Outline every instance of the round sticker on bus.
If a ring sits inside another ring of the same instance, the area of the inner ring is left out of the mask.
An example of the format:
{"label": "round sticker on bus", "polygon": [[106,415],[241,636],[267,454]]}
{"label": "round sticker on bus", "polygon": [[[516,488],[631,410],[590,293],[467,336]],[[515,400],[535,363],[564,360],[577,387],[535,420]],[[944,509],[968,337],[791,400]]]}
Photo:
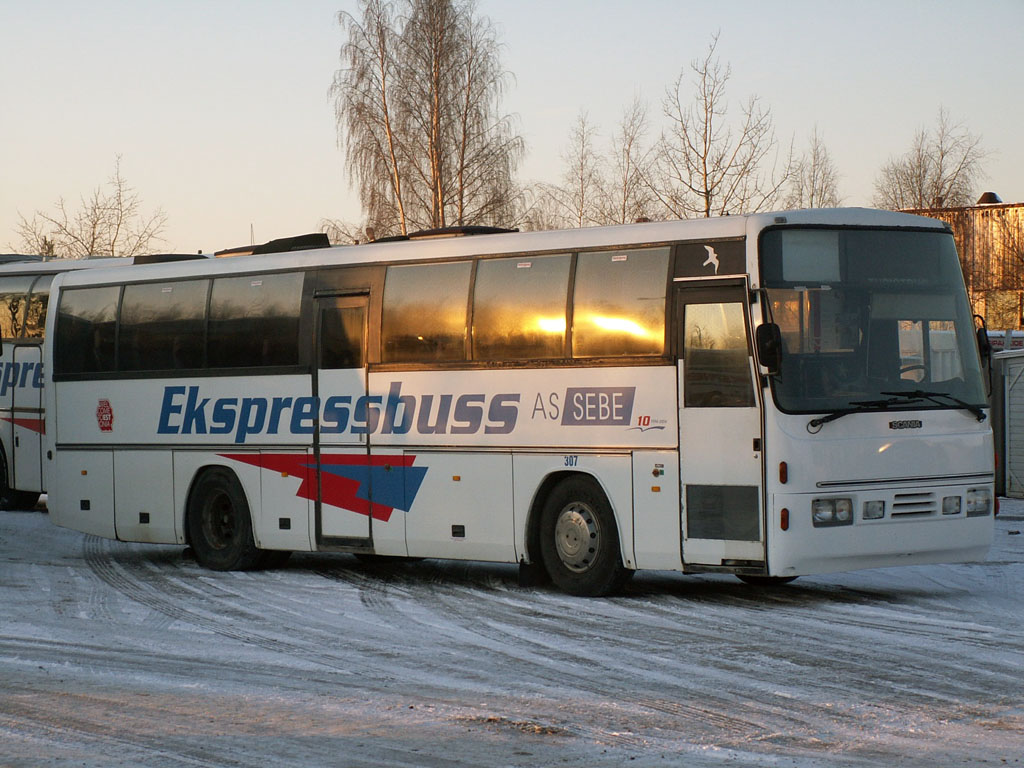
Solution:
{"label": "round sticker on bus", "polygon": [[99,399],[96,414],[99,427],[102,432],[112,432],[114,415],[112,407],[108,399]]}

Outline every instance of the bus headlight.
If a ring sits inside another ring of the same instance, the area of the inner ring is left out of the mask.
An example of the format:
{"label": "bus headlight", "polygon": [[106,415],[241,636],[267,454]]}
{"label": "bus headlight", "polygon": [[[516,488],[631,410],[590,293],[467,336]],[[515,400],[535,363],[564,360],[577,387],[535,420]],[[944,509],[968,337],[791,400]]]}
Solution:
{"label": "bus headlight", "polygon": [[852,524],[853,520],[852,506],[852,498],[829,498],[827,499],[813,499],[812,504],[812,522],[815,527],[840,526]]}
{"label": "bus headlight", "polygon": [[942,515],[958,515],[961,510],[961,497],[957,496],[949,496],[943,498],[942,505]]}
{"label": "bus headlight", "polygon": [[992,507],[992,497],[991,493],[987,488],[969,490],[966,495],[966,512],[968,517],[986,516],[990,514]]}
{"label": "bus headlight", "polygon": [[869,520],[880,519],[884,517],[885,511],[885,502],[882,500],[872,500],[864,502],[862,512],[862,519]]}

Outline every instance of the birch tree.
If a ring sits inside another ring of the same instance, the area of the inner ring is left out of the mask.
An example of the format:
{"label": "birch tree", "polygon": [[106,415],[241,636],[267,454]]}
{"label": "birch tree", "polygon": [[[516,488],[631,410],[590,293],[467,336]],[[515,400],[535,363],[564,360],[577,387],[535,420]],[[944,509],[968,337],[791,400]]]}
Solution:
{"label": "birch tree", "polygon": [[360,0],[360,18],[344,12],[338,16],[347,38],[341,50],[342,68],[337,71],[330,92],[334,99],[340,141],[345,150],[346,168],[358,190],[367,225],[379,236],[452,225],[501,224],[511,218],[516,202],[514,175],[525,145],[515,131],[514,118],[500,113],[501,99],[509,77],[500,65],[500,48],[494,27],[486,17],[477,16],[473,0]]}
{"label": "birch tree", "polygon": [[841,198],[838,191],[838,175],[831,156],[816,125],[812,133],[808,149],[795,163],[790,178],[785,204],[786,208],[812,208],[835,207],[841,204]]}
{"label": "birch tree", "polygon": [[638,97],[625,109],[618,130],[612,137],[605,189],[602,223],[613,224],[631,223],[654,216],[656,198],[648,183],[649,152],[643,147],[648,127],[647,108]]}

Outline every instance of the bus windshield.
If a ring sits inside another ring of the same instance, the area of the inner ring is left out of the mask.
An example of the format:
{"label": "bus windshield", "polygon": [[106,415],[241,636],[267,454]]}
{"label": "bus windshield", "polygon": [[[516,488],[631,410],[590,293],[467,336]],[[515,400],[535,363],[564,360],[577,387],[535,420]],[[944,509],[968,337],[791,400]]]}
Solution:
{"label": "bus windshield", "polygon": [[805,413],[879,407],[942,407],[985,406],[986,398],[970,309],[966,299],[961,271],[952,235],[937,231],[867,229],[789,228],[765,231],[760,244],[761,269],[772,319],[780,328],[783,344],[779,375],[771,377],[775,402],[783,412]]}

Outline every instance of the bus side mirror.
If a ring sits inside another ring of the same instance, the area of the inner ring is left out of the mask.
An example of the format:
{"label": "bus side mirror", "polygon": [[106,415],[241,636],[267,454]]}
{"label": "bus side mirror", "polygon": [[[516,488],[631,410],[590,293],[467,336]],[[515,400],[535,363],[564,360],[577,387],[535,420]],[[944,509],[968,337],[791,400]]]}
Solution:
{"label": "bus side mirror", "polygon": [[755,340],[759,362],[767,369],[769,375],[775,375],[779,373],[781,363],[782,341],[780,327],[774,323],[764,323],[757,327],[755,334]]}
{"label": "bus side mirror", "polygon": [[978,348],[983,362],[987,362],[991,357],[992,351],[992,347],[986,327],[981,327],[976,330]]}

